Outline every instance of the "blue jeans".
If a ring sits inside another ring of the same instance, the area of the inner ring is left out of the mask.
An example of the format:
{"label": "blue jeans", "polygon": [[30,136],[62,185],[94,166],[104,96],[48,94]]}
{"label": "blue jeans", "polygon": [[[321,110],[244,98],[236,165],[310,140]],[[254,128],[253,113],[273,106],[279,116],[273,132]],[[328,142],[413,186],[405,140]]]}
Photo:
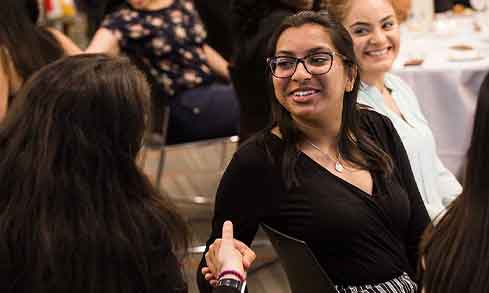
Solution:
{"label": "blue jeans", "polygon": [[208,85],[185,91],[184,93],[170,100],[170,115],[167,140],[168,144],[172,144],[235,135],[238,133],[239,121],[239,105],[233,86],[224,84],[215,83]]}

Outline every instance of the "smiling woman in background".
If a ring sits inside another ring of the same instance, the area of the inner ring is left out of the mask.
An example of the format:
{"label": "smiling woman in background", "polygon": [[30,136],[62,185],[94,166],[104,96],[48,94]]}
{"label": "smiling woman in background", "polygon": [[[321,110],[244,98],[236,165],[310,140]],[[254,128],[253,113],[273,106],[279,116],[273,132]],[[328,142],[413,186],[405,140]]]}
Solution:
{"label": "smiling woman in background", "polygon": [[374,110],[390,118],[401,138],[409,157],[410,162],[418,187],[431,218],[436,217],[445,207],[452,200],[462,191],[461,186],[453,175],[443,164],[438,156],[434,137],[426,119],[420,109],[416,95],[401,79],[389,72],[399,52],[400,42],[399,22],[397,16],[397,6],[393,5],[396,0],[328,0],[328,9],[334,17],[341,21],[351,34],[354,44],[354,49],[359,65],[362,81],[358,97],[358,102],[369,106]]}

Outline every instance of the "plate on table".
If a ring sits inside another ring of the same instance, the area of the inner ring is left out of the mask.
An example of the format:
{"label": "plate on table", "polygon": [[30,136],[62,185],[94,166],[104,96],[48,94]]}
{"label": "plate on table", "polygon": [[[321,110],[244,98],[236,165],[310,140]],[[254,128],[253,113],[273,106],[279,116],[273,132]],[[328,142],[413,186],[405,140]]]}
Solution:
{"label": "plate on table", "polygon": [[420,66],[424,63],[424,59],[420,58],[414,58],[406,60],[403,64],[404,67],[416,66]]}
{"label": "plate on table", "polygon": [[470,45],[464,44],[459,44],[451,46],[449,48],[448,60],[453,62],[468,61],[475,61],[480,60],[484,58],[480,53],[479,50],[476,49]]}

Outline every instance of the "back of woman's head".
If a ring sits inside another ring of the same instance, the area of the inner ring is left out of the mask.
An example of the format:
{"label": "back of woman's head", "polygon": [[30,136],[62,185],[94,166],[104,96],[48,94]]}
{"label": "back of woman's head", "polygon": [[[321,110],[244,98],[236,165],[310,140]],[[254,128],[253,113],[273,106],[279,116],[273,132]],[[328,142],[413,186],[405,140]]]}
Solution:
{"label": "back of woman's head", "polygon": [[[89,157],[105,161],[104,168],[109,161],[111,166],[115,164],[132,164],[140,146],[145,126],[145,106],[148,101],[149,90],[143,76],[125,59],[113,58],[103,55],[80,55],[72,58],[65,58],[43,68],[32,77],[24,86],[12,108],[13,113],[5,120],[4,131],[12,131],[9,135],[9,143],[15,143],[19,140],[29,140],[37,143],[33,148],[48,148],[43,152],[36,152],[37,155],[51,154],[56,157],[50,164],[68,164],[73,167],[70,157]],[[51,158],[39,157],[44,163]],[[24,134],[32,131],[30,137]],[[32,139],[32,135],[36,135],[37,139]],[[79,162],[83,164],[90,162]]]}
{"label": "back of woman's head", "polygon": [[421,244],[421,255],[425,255],[426,269],[423,273],[423,284],[427,293],[464,292],[489,292],[489,232],[489,181],[487,177],[489,171],[489,75],[487,75],[480,89],[476,111],[472,136],[470,147],[468,151],[463,193],[450,205],[447,212],[436,225],[431,227],[426,231]]}
{"label": "back of woman's head", "polygon": [[150,93],[143,76],[126,59],[109,57],[104,55],[80,55],[65,58],[43,68],[27,81],[0,128],[0,171],[2,196],[0,200],[0,261],[12,276],[12,287],[14,292],[136,292],[151,288],[150,277],[153,269],[149,263],[163,266],[158,254],[151,255],[160,244],[172,243],[167,236],[172,235],[175,244],[185,244],[185,227],[169,203],[158,194],[136,165],[135,159],[140,147],[147,118],[145,109]]}
{"label": "back of woman's head", "polygon": [[7,60],[12,63],[17,74],[25,81],[31,74],[45,65],[59,58],[64,54],[62,48],[52,34],[42,27],[38,27],[36,23],[39,16],[39,8],[37,0],[4,0],[2,3],[2,9],[0,9],[0,61],[7,65]]}

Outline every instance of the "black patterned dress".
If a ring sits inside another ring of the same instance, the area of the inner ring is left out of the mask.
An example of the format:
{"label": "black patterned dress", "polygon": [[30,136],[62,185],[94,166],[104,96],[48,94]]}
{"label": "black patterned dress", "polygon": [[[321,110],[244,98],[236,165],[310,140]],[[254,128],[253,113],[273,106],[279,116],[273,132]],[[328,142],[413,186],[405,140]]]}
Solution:
{"label": "black patterned dress", "polygon": [[[174,136],[178,136],[175,142],[220,136],[230,135],[236,132],[239,114],[238,108],[234,91],[230,85],[222,85],[216,90],[217,77],[212,71],[206,58],[203,47],[205,45],[206,31],[192,1],[188,0],[175,0],[170,6],[157,10],[142,10],[133,8],[127,3],[105,18],[102,27],[113,31],[119,42],[119,46],[122,52],[127,55],[139,65],[156,87],[157,91],[169,101],[172,112],[170,124],[170,142]],[[218,125],[207,122],[217,115],[221,115],[222,121]],[[223,117],[227,112],[232,114]],[[198,128],[203,125],[203,129]]]}

